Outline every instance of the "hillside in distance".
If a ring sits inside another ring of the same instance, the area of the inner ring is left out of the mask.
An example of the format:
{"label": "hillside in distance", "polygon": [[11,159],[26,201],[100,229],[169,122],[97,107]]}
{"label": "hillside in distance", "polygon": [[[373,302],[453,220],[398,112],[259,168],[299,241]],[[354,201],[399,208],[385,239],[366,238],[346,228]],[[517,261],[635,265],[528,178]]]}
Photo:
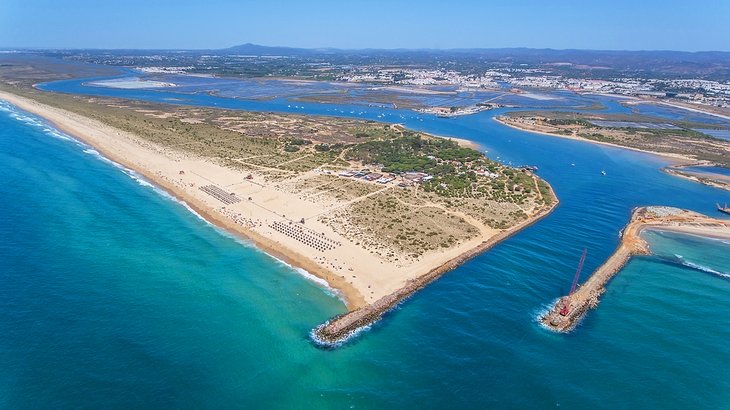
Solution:
{"label": "hillside in distance", "polygon": [[721,81],[730,80],[730,52],[712,51],[693,52],[673,51],[568,50],[517,48],[438,49],[354,49],[273,47],[248,43],[222,49],[192,50],[21,50],[27,52],[66,59],[116,66],[146,67],[150,66],[195,67],[201,70],[205,66],[222,67],[219,74],[251,77],[272,75],[276,76],[303,75],[319,64],[346,70],[352,66],[379,66],[452,70],[466,75],[481,74],[488,70],[536,70],[540,73],[575,78],[613,79],[618,77],[647,78],[688,78]]}

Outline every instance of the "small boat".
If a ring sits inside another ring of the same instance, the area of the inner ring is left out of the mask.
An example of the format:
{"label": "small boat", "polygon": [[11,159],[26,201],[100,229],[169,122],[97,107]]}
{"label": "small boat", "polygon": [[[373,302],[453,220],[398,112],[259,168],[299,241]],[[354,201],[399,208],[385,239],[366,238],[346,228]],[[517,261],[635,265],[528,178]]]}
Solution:
{"label": "small boat", "polygon": [[606,171],[604,170],[602,170],[601,173],[601,175],[605,176],[606,175]]}
{"label": "small boat", "polygon": [[728,207],[727,203],[723,206],[725,207],[718,205],[720,204],[716,204],[718,211],[728,214],[730,214],[730,207]]}

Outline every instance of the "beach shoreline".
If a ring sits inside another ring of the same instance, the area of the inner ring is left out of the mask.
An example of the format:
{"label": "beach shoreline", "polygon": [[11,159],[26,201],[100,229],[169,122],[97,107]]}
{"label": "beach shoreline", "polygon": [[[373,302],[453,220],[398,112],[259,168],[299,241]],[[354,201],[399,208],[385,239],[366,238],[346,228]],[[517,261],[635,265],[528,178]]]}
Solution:
{"label": "beach shoreline", "polygon": [[159,177],[148,170],[137,166],[127,159],[119,156],[99,144],[95,144],[93,140],[84,137],[83,133],[79,133],[62,122],[53,119],[28,103],[24,98],[0,91],[0,98],[23,110],[31,113],[40,117],[59,130],[95,149],[104,157],[111,161],[136,172],[147,180],[165,191],[177,200],[187,205],[195,212],[208,222],[233,234],[240,238],[250,242],[261,251],[292,266],[303,269],[309,273],[327,282],[329,286],[342,293],[348,308],[356,308],[366,304],[363,296],[347,282],[340,279],[332,273],[309,261],[307,257],[288,251],[283,253],[278,245],[272,240],[239,225],[222,215],[211,211],[209,207],[192,197],[176,186]]}
{"label": "beach shoreline", "polygon": [[[261,232],[268,226],[248,228],[239,224],[223,212],[230,210],[215,203],[196,188],[211,181],[191,170],[198,170],[201,174],[218,172],[221,181],[241,180],[242,171],[226,170],[220,165],[202,159],[174,160],[169,157],[170,153],[134,135],[72,112],[7,92],[0,91],[0,97],[19,108],[42,118],[63,132],[94,148],[106,158],[138,173],[145,178],[191,208],[208,222],[250,242],[260,250],[294,267],[302,269],[325,282],[343,297],[348,311],[355,311],[396,292],[414,281],[448,265],[448,270],[453,269],[453,260],[467,254],[478,254],[484,241],[499,242],[510,235],[502,236],[503,231],[495,230],[484,231],[478,236],[445,251],[441,251],[418,262],[395,271],[383,265],[379,266],[372,264],[376,259],[364,249],[355,252],[350,248],[356,275],[345,278],[344,266],[331,266],[339,271],[323,266],[322,258],[313,256],[311,248],[284,239],[280,240],[266,236]],[[542,218],[543,214],[529,216],[527,220],[513,227],[509,232],[514,233]],[[183,175],[183,168],[188,169],[186,184],[181,184],[182,178],[177,178],[178,168]],[[549,210],[554,209],[557,204],[557,196]],[[390,273],[390,277],[380,275],[383,270]],[[246,192],[242,187],[243,193],[238,196],[245,199]],[[192,180],[199,183],[186,185]]]}

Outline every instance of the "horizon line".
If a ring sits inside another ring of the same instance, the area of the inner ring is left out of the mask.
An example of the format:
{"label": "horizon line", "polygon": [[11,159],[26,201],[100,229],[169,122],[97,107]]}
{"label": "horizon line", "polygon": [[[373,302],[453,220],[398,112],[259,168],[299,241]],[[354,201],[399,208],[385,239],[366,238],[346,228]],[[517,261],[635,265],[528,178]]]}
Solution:
{"label": "horizon line", "polygon": [[218,51],[227,50],[238,47],[251,46],[265,48],[307,51],[356,52],[360,51],[417,52],[481,51],[516,50],[561,51],[626,52],[671,52],[695,54],[700,53],[730,53],[730,50],[714,50],[710,49],[693,51],[674,49],[610,49],[566,48],[517,46],[511,47],[460,47],[442,48],[424,47],[416,48],[400,47],[390,48],[368,47],[362,48],[314,47],[274,46],[251,43],[244,43],[220,48],[156,48],[112,47],[56,47],[34,46],[1,46],[0,50],[7,51],[80,51],[88,50],[103,51],[122,51],[126,50],[135,51]]}

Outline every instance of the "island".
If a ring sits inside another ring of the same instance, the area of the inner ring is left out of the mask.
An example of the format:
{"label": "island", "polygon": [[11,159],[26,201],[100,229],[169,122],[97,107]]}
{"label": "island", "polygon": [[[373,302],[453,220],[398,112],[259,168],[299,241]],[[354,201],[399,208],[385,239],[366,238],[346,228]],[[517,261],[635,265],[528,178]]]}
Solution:
{"label": "island", "polygon": [[658,118],[654,116],[577,112],[541,111],[521,111],[508,113],[495,118],[499,123],[525,131],[557,137],[567,138],[630,149],[659,155],[669,158],[674,162],[683,165],[694,164],[700,162],[709,163],[730,169],[730,141],[714,137],[708,133],[697,131],[699,128],[705,130],[713,126],[708,124]]}
{"label": "island", "polygon": [[668,166],[662,169],[665,173],[716,188],[730,191],[730,175],[725,175],[718,172],[713,172],[720,168],[724,168],[722,164],[715,163],[708,161],[700,161],[687,164],[676,164]]}
{"label": "island", "polygon": [[0,89],[0,98],[53,123],[57,128],[93,147],[108,159],[133,170],[175,196],[211,222],[247,238],[265,252],[323,279],[345,302],[350,312],[313,332],[317,342],[335,345],[444,273],[548,214],[559,203],[549,184],[527,169],[514,169],[486,158],[472,143],[433,136],[400,126],[361,120],[241,111],[43,92],[29,87],[4,85]]}
{"label": "island", "polygon": [[692,211],[669,207],[657,206],[649,206],[635,209],[628,224],[621,233],[621,242],[612,256],[602,265],[580,286],[572,293],[558,299],[552,307],[540,318],[540,322],[548,329],[559,332],[568,332],[573,330],[590,309],[597,307],[601,295],[605,292],[607,283],[619,272],[632,256],[651,254],[647,243],[641,236],[642,231],[651,229],[684,233],[707,237],[730,238],[730,221],[712,218]]}

